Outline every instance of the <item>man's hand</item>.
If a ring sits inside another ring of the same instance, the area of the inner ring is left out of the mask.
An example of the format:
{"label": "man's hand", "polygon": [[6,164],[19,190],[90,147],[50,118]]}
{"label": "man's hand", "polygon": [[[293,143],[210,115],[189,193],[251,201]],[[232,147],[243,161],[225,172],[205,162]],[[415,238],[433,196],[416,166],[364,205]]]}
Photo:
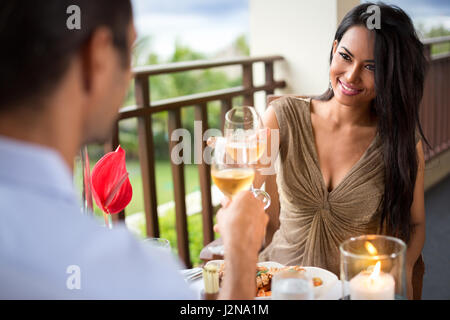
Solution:
{"label": "man's hand", "polygon": [[264,211],[264,206],[262,202],[254,197],[253,193],[249,191],[244,191],[237,194],[232,201],[226,198],[222,202],[222,207],[217,213],[217,223],[214,227],[215,231],[220,233],[226,249],[229,246],[233,250],[246,251],[246,253],[256,255],[261,247],[265,234],[267,224],[269,219],[267,214]]}
{"label": "man's hand", "polygon": [[258,252],[262,245],[265,234],[266,227],[269,219],[267,215],[264,211],[263,204],[260,200],[256,199],[251,191],[242,191],[233,197],[231,201],[226,199],[222,203],[223,207],[217,212],[217,225],[214,226],[214,230],[220,233],[223,239],[225,250],[225,272],[224,281],[219,298],[222,299],[253,299],[256,293],[256,286],[255,275]]}

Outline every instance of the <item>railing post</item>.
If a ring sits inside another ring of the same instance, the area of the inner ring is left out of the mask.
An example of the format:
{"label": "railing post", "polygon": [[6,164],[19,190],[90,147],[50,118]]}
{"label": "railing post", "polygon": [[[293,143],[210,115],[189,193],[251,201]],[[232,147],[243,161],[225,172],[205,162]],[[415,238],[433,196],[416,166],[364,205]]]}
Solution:
{"label": "railing post", "polygon": [[200,121],[202,126],[201,135],[201,141],[196,141],[196,146],[200,142],[199,147],[193,151],[197,153],[197,158],[201,161],[198,165],[200,182],[202,205],[202,207],[203,240],[205,246],[206,245],[214,240],[213,225],[213,211],[211,193],[211,184],[210,165],[205,162],[203,158],[204,151],[206,147],[206,142],[202,140],[204,132],[208,129],[207,114],[207,103],[203,103],[195,106],[195,117],[196,121]]}
{"label": "railing post", "polygon": [[443,115],[444,115],[444,102],[443,98],[444,92],[443,74],[442,73],[444,69],[444,64],[441,60],[437,62],[437,67],[439,71],[436,75],[436,89],[437,93],[436,106],[436,131],[435,135],[436,139],[436,152],[438,153],[443,150],[443,134],[445,126]]}
{"label": "railing post", "polygon": [[221,101],[221,129],[222,133],[224,133],[225,121],[225,116],[228,111],[232,108],[232,100],[230,97],[229,99],[225,99]]}
{"label": "railing post", "polygon": [[[445,149],[450,148],[450,109],[449,111],[450,105],[450,88],[445,89],[446,94],[445,105],[446,115],[445,120],[447,131],[445,134]],[[446,61],[446,65],[445,78],[444,82],[448,85],[446,86],[450,86],[450,59],[449,57]],[[450,40],[449,43],[450,45]]]}
{"label": "railing post", "polygon": [[[274,62],[272,61],[267,61],[269,62],[265,62],[265,83],[271,85],[274,83]],[[274,89],[270,90],[266,90],[266,95],[270,95],[274,94]]]}
{"label": "railing post", "polygon": [[[253,87],[253,74],[252,63],[247,63],[242,65],[243,67],[243,85],[244,89],[252,89]],[[254,95],[252,91],[251,93],[245,94],[244,95],[243,105],[252,106],[254,105]]]}
{"label": "railing post", "polygon": [[[142,116],[138,118],[138,129],[139,153],[141,168],[144,197],[144,203],[146,222],[146,231],[148,237],[159,237],[159,228],[157,208],[156,186],[156,182],[154,162],[154,148],[152,126],[152,118],[151,115],[146,117]],[[147,76],[143,77],[135,77],[135,95],[137,104],[139,108],[150,108],[150,102],[149,81]]]}
{"label": "railing post", "polygon": [[[431,124],[430,111],[429,109],[432,104],[432,89],[431,85],[432,81],[432,72],[431,49],[431,45],[427,44],[424,47],[424,54],[427,60],[429,65],[428,70],[425,81],[424,88],[424,95],[422,99],[422,118],[420,119],[424,134],[431,145],[432,145],[430,138],[430,132],[432,129]],[[431,149],[427,147],[424,151],[426,160],[431,157]]]}
{"label": "railing post", "polygon": [[[179,165],[173,162],[172,156],[171,155],[171,165],[173,179],[174,195],[175,204],[176,224],[177,244],[179,256],[185,264],[186,268],[191,268],[191,264],[189,250],[188,232],[186,211],[185,192],[184,165],[182,161]],[[173,148],[177,145],[177,141],[172,141],[171,137],[173,132],[182,127],[181,122],[180,109],[169,111],[168,125],[170,142],[170,153],[168,154],[172,155]]]}

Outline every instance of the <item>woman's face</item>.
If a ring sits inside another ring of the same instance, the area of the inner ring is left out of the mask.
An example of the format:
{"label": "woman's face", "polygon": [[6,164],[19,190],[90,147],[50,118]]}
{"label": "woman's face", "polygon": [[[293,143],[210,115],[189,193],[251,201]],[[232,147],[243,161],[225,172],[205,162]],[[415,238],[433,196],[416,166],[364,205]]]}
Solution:
{"label": "woman's face", "polygon": [[330,68],[330,79],[334,95],[338,102],[344,105],[351,106],[360,106],[369,104],[375,97],[375,79],[374,75],[375,65],[373,53],[374,49],[374,33],[361,26],[354,26],[347,30],[339,43],[335,40],[333,47],[333,56]]}

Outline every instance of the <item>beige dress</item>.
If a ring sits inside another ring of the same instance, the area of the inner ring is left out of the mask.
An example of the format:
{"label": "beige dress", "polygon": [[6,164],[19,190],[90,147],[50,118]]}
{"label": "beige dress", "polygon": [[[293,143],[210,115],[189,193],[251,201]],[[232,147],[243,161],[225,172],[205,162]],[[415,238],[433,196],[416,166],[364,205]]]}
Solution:
{"label": "beige dress", "polygon": [[277,161],[277,182],[280,199],[280,227],[275,233],[271,242],[260,254],[259,261],[275,261],[287,265],[317,266],[328,270],[339,276],[340,264],[339,244],[350,237],[365,234],[379,233],[379,228],[384,190],[384,164],[378,134],[374,139],[363,155],[331,192],[327,190],[321,173],[313,135],[310,106],[311,99],[302,99],[290,97],[284,97],[272,102],[280,129],[280,154]]}

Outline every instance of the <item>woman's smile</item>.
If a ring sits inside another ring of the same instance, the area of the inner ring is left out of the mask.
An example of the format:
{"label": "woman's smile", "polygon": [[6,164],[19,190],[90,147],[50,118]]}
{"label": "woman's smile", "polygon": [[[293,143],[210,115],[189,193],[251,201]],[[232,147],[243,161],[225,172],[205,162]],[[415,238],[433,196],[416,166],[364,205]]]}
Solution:
{"label": "woman's smile", "polygon": [[339,87],[342,93],[348,96],[353,96],[357,95],[363,91],[363,89],[356,88],[355,86],[347,83],[339,79],[338,78]]}

